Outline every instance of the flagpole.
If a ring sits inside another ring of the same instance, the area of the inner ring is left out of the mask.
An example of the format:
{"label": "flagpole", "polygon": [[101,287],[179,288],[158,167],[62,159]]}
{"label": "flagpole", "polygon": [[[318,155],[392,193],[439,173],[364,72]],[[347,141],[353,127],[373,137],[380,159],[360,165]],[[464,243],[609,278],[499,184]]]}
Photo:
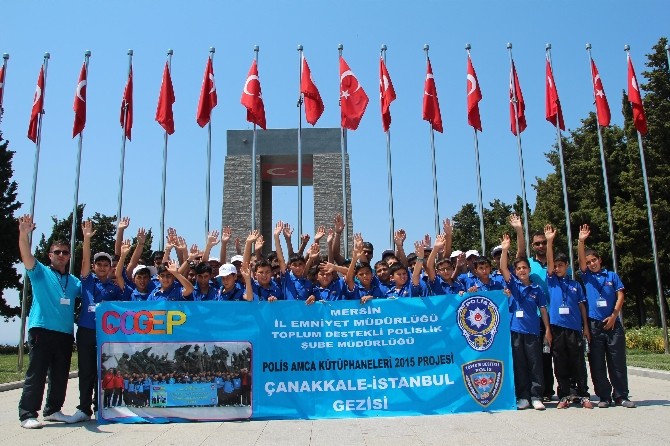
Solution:
{"label": "flagpole", "polygon": [[[608,182],[604,145],[602,137],[602,130],[599,121],[599,116],[598,107],[596,106],[595,112],[598,138],[600,153],[605,194],[608,220],[608,227],[610,235],[610,240],[611,250],[613,269],[615,273],[618,273],[618,261],[616,251],[611,203]],[[593,89],[594,105],[596,100],[595,91],[596,86],[594,81],[594,77],[591,52],[591,45],[589,42],[586,46],[589,59],[589,64],[591,72],[591,76],[593,85]]]}
{"label": "flagpole", "polygon": [[[568,249],[572,280],[575,276],[573,248],[568,196],[564,158],[562,144],[562,138],[559,120],[559,113],[556,113],[556,120],[555,124],[558,144],[562,183],[564,204],[566,229],[568,240]],[[551,43],[546,43],[546,53],[552,75],[553,77],[553,68],[551,58]]]}
{"label": "flagpole", "polygon": [[[37,137],[34,164],[31,196],[30,201],[30,215],[34,217],[35,202],[40,152],[41,140],[42,119],[45,110],[43,106],[38,118]],[[26,312],[27,302],[27,270],[23,276],[23,287],[21,311],[21,320],[18,363],[18,370],[23,371],[23,347],[25,339]],[[43,104],[44,104],[47,82],[48,62],[50,58],[50,53],[46,52],[44,55],[43,65],[44,71],[44,82],[41,93]],[[29,233],[29,243],[32,247],[32,233]]]}
{"label": "flagpole", "polygon": [[3,102],[4,96],[4,85],[6,84],[7,72],[7,67],[8,63],[9,55],[8,53],[3,53],[3,65],[2,69],[3,77],[3,82],[2,87],[0,90],[0,112],[2,109]]}
{"label": "flagpole", "polygon": [[[392,167],[390,133],[390,126],[386,131],[387,164],[388,176],[389,209],[389,245],[392,249],[394,246],[394,235],[395,231],[394,226],[394,218],[393,195]],[[387,47],[384,43],[381,47],[381,56],[385,65],[386,65],[386,55]]]}
{"label": "flagpole", "polygon": [[[347,207],[346,180],[345,164],[346,140],[346,129],[341,125],[341,171],[342,193],[343,213],[342,211],[344,226],[344,248],[343,250],[345,258],[348,258],[349,250],[348,227],[349,220],[348,219]],[[338,49],[339,57],[341,60],[343,49],[343,44],[338,44]],[[341,106],[341,96],[340,98],[340,108]]]}
{"label": "flagpole", "polygon": [[299,109],[298,130],[298,144],[297,148],[298,152],[297,156],[298,160],[298,164],[297,168],[298,174],[298,233],[301,238],[302,234],[302,161],[302,115],[303,97],[301,89],[302,71],[303,46],[298,44],[299,62],[299,96],[297,105]]}
{"label": "flagpole", "polygon": [[[83,142],[83,128],[79,135],[75,180],[75,184],[72,219],[70,239],[70,252],[74,254],[75,250],[76,230],[79,186],[80,176],[81,158]],[[84,65],[85,63],[86,82],[88,78],[88,68],[91,51],[87,50],[85,53]],[[69,270],[70,274],[74,274],[74,267],[75,255],[70,255]]]}
{"label": "flagpole", "polygon": [[[670,45],[668,45],[666,44],[665,46],[667,62],[668,62],[668,69],[670,72]],[[8,58],[8,55],[7,56]]]}
{"label": "flagpole", "polygon": [[[207,154],[206,175],[206,198],[205,229],[205,233],[209,235],[210,225],[210,209],[211,187],[211,138],[211,108],[210,110],[210,118],[208,124]],[[213,64],[213,59],[215,51],[215,47],[210,47],[209,51],[210,55],[209,57]]]}
{"label": "flagpole", "polygon": [[[160,232],[159,243],[159,249],[160,251],[164,250],[165,222],[166,194],[167,157],[168,155],[168,133],[165,129],[164,136],[163,163],[162,170],[162,183],[161,206]],[[172,49],[167,49],[168,69],[171,73],[171,61],[173,53]]]}
{"label": "flagpole", "polygon": [[[257,130],[257,126],[254,122],[253,129],[252,152],[251,168],[252,166],[252,189],[251,222],[251,231],[255,230],[256,202],[256,148]],[[254,59],[257,65],[258,61],[259,46],[255,44],[254,49],[255,56]]]}
{"label": "flagpole", "polygon": [[[477,129],[473,127],[475,156],[476,160],[476,168],[478,191],[480,222],[481,248],[482,255],[485,255],[486,251],[484,216],[483,202],[481,178],[481,173],[478,143],[478,134]],[[470,58],[470,52],[471,46],[468,42],[465,47],[469,60]]]}
{"label": "flagpole", "polygon": [[[652,247],[652,251],[654,260],[656,283],[657,285],[660,315],[664,337],[664,349],[666,354],[670,353],[668,338],[668,328],[666,319],[665,300],[663,296],[663,290],[662,286],[655,233],[648,180],[646,169],[646,164],[641,134],[638,129],[637,135],[641,164],[645,194],[648,218]],[[630,57],[629,53],[630,49],[630,45],[625,45],[624,49],[628,57]]]}
{"label": "flagpole", "polygon": [[[516,87],[511,71],[510,78],[510,88],[512,92],[512,103],[514,108],[517,144],[518,149],[519,165],[521,185],[522,197],[524,228],[526,248],[526,254],[530,256],[530,244],[528,220],[527,205],[525,181],[525,176],[521,137],[521,132],[519,127],[518,108],[519,106],[517,96]],[[510,60],[510,66],[513,67],[512,44],[507,42],[507,47]]]}
{"label": "flagpole", "polygon": [[[117,225],[121,218],[123,195],[124,177],[125,155],[126,142],[127,112],[128,104],[124,101],[123,116],[122,139],[121,152],[120,167],[119,188],[117,204]],[[130,78],[132,67],[133,50],[129,49],[127,53],[129,57],[128,72],[128,79]],[[124,96],[125,98],[125,91]]]}
{"label": "flagpole", "polygon": [[[435,233],[438,234],[440,229],[439,220],[440,222],[439,215],[438,192],[436,169],[435,149],[434,140],[434,131],[432,122],[429,122],[430,138],[432,161],[433,190],[434,196],[434,203]],[[429,61],[429,45],[425,44],[423,49],[425,53],[427,64]]]}

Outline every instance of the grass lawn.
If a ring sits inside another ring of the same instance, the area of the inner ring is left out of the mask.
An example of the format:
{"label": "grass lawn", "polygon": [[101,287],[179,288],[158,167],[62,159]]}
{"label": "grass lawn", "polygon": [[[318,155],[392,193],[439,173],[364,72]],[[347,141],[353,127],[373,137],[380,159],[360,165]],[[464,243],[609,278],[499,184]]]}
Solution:
{"label": "grass lawn", "polygon": [[[17,381],[22,381],[29,362],[29,358],[27,354],[24,357],[24,367],[23,373],[17,373],[18,354],[4,354],[0,356],[0,383],[12,382]],[[78,369],[78,357],[76,351],[74,354],[73,352],[70,370],[73,371]]]}
{"label": "grass lawn", "polygon": [[627,365],[652,369],[663,370],[670,371],[670,356],[663,353],[652,353],[642,350],[634,350],[627,350]]}

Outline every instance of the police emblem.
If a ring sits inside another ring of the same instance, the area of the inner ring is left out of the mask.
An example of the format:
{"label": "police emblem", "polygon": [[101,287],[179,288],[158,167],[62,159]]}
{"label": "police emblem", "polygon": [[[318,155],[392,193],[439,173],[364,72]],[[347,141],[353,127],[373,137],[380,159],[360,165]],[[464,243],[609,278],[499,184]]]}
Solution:
{"label": "police emblem", "polygon": [[493,343],[499,324],[500,318],[497,306],[488,298],[481,296],[473,296],[464,300],[459,307],[457,313],[457,321],[462,334],[466,339],[471,348],[480,352],[487,350]]}
{"label": "police emblem", "polygon": [[490,359],[485,359],[466,363],[462,365],[463,376],[465,385],[473,399],[485,408],[494,401],[498,395],[502,386],[504,375],[503,362]]}

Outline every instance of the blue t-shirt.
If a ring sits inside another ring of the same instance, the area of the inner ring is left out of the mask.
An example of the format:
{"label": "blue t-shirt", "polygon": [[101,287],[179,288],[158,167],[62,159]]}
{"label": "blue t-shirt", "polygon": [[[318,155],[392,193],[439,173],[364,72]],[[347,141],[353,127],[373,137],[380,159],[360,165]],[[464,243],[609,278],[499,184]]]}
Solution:
{"label": "blue t-shirt", "polygon": [[330,282],[329,287],[322,287],[318,284],[314,285],[313,290],[314,295],[317,300],[330,301],[334,301],[341,300],[345,299],[345,292],[346,286],[345,282],[343,278],[338,278]]}
{"label": "blue t-shirt", "polygon": [[82,292],[81,293],[82,304],[77,323],[79,327],[95,330],[95,311],[96,305],[104,301],[118,301],[123,299],[123,293],[119,287],[110,280],[103,282],[91,271],[86,277],[82,278],[81,285]]}
{"label": "blue t-shirt", "polygon": [[433,295],[439,296],[437,295],[459,294],[460,291],[466,291],[464,286],[459,280],[454,280],[451,285],[448,283],[438,275],[436,275],[434,280],[427,283]]}
{"label": "blue t-shirt", "polygon": [[154,289],[149,295],[147,299],[149,301],[178,301],[185,300],[182,294],[182,285],[175,281],[168,290],[162,291],[160,286]]}
{"label": "blue t-shirt", "polygon": [[303,301],[313,294],[313,285],[306,277],[300,278],[296,277],[291,271],[287,270],[281,275],[282,288],[285,300],[299,300]]}
{"label": "blue t-shirt", "polygon": [[509,302],[510,322],[510,330],[514,332],[534,335],[539,336],[541,320],[538,314],[538,309],[546,306],[546,298],[540,286],[531,282],[531,285],[524,285],[513,275],[511,275],[510,281],[506,283],[511,295]]}
{"label": "blue t-shirt", "polygon": [[231,393],[234,391],[234,387],[232,381],[227,379],[225,379],[223,385],[223,389],[224,393]]}
{"label": "blue t-shirt", "polygon": [[345,287],[345,299],[352,300],[360,300],[362,297],[370,295],[376,298],[385,298],[388,288],[383,286],[379,281],[375,282],[371,280],[370,289],[365,289],[362,284],[356,283],[353,291],[349,291],[348,287]]}
{"label": "blue t-shirt", "polygon": [[207,301],[216,300],[219,291],[218,287],[216,287],[215,283],[210,281],[208,289],[206,293],[202,291],[198,283],[194,284],[194,289],[189,300],[198,301]]}
{"label": "blue t-shirt", "polygon": [[126,269],[124,268],[122,271],[122,276],[124,283],[123,291],[124,295],[122,300],[127,301],[146,301],[150,293],[155,287],[154,281],[149,280],[147,283],[147,291],[144,293],[139,292],[136,287],[134,283],[131,279],[127,277]]}
{"label": "blue t-shirt", "polygon": [[464,287],[467,292],[471,287],[476,286],[478,291],[504,290],[504,279],[501,282],[502,276],[498,276],[494,277],[491,275],[489,275],[489,282],[485,284],[480,279],[473,275],[474,276],[466,278],[464,283]]}
{"label": "blue t-shirt", "polygon": [[386,298],[418,297],[426,296],[427,289],[423,281],[420,281],[420,285],[416,286],[412,284],[411,279],[409,279],[399,290],[395,286],[389,289],[386,294]]}
{"label": "blue t-shirt", "polygon": [[26,271],[31,282],[33,298],[29,317],[28,328],[42,328],[72,334],[74,325],[74,313],[75,299],[81,295],[81,281],[71,274],[62,274],[36,260],[33,268]]}
{"label": "blue t-shirt", "polygon": [[226,292],[223,288],[219,290],[215,299],[215,300],[220,301],[237,301],[244,300],[245,290],[239,283],[240,282],[235,282],[234,286],[231,290]]}
{"label": "blue t-shirt", "polygon": [[581,272],[581,277],[586,289],[586,297],[588,304],[588,317],[594,319],[601,321],[612,315],[617,299],[617,292],[625,288],[618,275],[614,272],[603,269],[595,273],[588,270]]}
{"label": "blue t-shirt", "polygon": [[548,296],[550,298],[546,280],[547,276],[547,264],[539,261],[533,257],[528,259],[530,266],[530,272],[529,277],[532,282],[540,286],[547,297]]}
{"label": "blue t-shirt", "polygon": [[560,278],[553,274],[547,276],[547,284],[549,292],[549,317],[551,324],[578,331],[582,331],[582,320],[579,305],[580,302],[586,302],[583,293],[581,285],[577,282],[573,280],[567,275]]}
{"label": "blue t-shirt", "polygon": [[270,280],[269,284],[269,288],[265,288],[261,286],[257,280],[252,280],[252,289],[254,297],[254,301],[267,301],[269,297],[273,296],[277,298],[277,300],[283,300],[284,296],[281,287],[274,280]]}

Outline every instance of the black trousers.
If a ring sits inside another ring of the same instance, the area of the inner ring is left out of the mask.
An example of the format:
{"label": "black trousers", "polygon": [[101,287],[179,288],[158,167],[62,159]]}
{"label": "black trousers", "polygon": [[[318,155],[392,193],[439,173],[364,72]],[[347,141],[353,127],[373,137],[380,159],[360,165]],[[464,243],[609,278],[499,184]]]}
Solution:
{"label": "black trousers", "polygon": [[539,336],[514,332],[511,332],[512,351],[514,375],[515,392],[517,399],[541,399],[543,395],[544,389],[542,362],[542,343]]}
{"label": "black trousers", "polygon": [[[80,404],[76,407],[87,415],[91,416],[94,410],[97,412],[98,400],[98,388],[99,386],[97,372],[97,353],[96,334],[95,330],[82,327],[78,327],[76,335],[76,340],[79,359],[79,396]],[[93,411],[90,409],[93,405]]]}
{"label": "black trousers", "polygon": [[[544,397],[551,398],[555,394],[554,387],[554,374],[552,362],[553,362],[552,356],[552,352],[546,353],[542,352],[542,365],[544,386],[543,395]],[[540,323],[540,337],[543,341],[546,333],[544,324]]]}
{"label": "black trousers", "polygon": [[44,416],[60,411],[64,403],[65,399],[72,353],[73,338],[71,334],[40,328],[31,328],[28,333],[28,341],[30,349],[29,356],[30,361],[25,377],[25,381],[19,405],[19,417],[21,421],[31,418],[37,418],[42,403],[47,377],[49,378],[49,385],[43,413]]}
{"label": "black trousers", "polygon": [[624,329],[618,319],[611,330],[604,330],[602,321],[589,319],[589,323],[592,339],[590,344],[589,363],[595,394],[603,401],[620,398],[628,398],[628,386]]}
{"label": "black trousers", "polygon": [[582,333],[578,331],[558,326],[551,324],[552,338],[552,350],[556,380],[558,384],[558,397],[561,398],[571,396],[571,380],[576,384],[577,397],[589,397],[588,388],[586,382],[585,365]]}

